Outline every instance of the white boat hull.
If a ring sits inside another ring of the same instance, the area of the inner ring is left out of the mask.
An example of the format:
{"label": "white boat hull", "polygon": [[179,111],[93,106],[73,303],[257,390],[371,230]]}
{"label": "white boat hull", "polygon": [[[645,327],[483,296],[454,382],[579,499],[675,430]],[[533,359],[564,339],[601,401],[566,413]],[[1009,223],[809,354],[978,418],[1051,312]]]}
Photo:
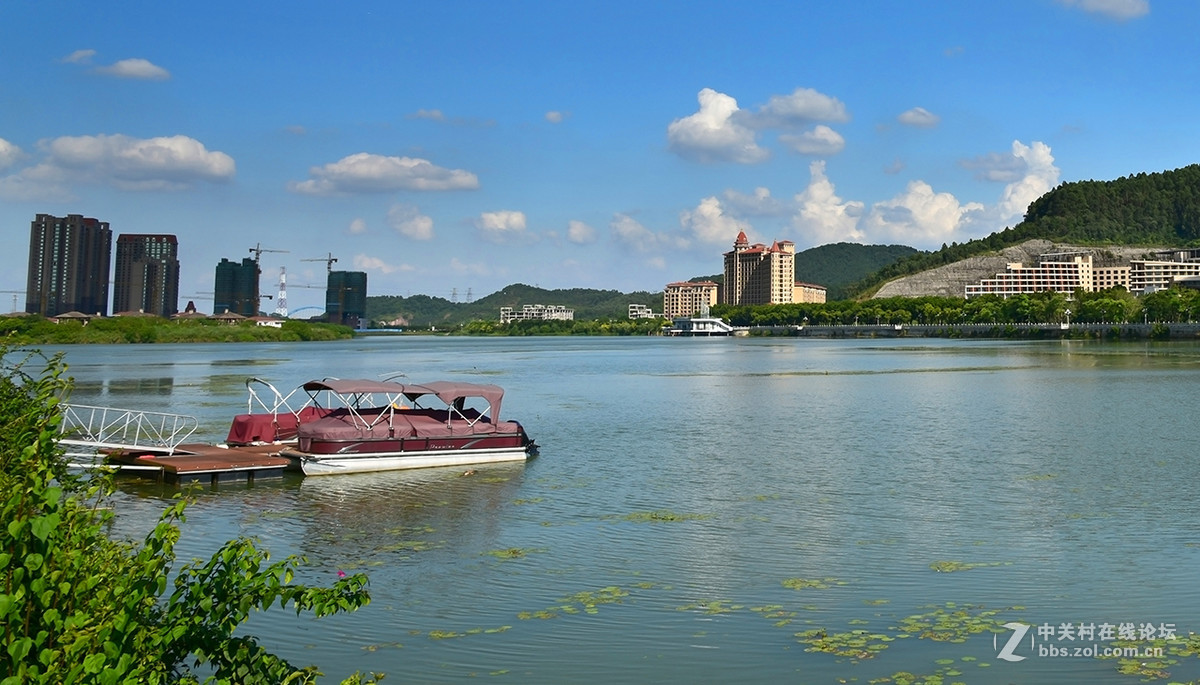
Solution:
{"label": "white boat hull", "polygon": [[292,469],[301,471],[306,475],[328,475],[441,467],[452,467],[528,460],[529,453],[525,446],[501,449],[473,450],[435,450],[398,453],[362,453],[338,455],[305,453],[292,449],[283,450],[280,455],[290,460]]}

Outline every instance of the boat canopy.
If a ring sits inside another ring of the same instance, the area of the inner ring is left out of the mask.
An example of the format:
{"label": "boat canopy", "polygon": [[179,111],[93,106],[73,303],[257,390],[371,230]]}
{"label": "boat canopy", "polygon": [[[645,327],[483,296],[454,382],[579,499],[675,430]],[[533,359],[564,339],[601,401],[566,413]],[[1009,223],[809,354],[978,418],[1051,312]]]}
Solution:
{"label": "boat canopy", "polygon": [[501,404],[504,392],[502,388],[496,385],[449,381],[435,381],[421,384],[399,383],[391,381],[379,381],[367,379],[326,379],[310,381],[304,384],[302,388],[312,396],[325,390],[338,395],[359,396],[370,394],[382,394],[392,398],[402,395],[414,403],[422,396],[434,395],[447,406],[455,406],[456,401],[461,399],[482,398],[490,407],[489,415],[493,421],[499,421]]}

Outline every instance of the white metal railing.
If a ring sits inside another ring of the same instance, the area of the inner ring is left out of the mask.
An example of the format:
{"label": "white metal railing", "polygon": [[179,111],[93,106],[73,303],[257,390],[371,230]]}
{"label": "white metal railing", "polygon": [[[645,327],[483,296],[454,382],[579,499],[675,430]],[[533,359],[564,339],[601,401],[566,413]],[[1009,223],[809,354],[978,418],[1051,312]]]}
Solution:
{"label": "white metal railing", "polygon": [[63,437],[58,441],[62,444],[96,449],[105,448],[152,448],[173,454],[176,448],[198,429],[198,420],[191,416],[167,413],[84,405],[62,404],[63,418],[60,430]]}

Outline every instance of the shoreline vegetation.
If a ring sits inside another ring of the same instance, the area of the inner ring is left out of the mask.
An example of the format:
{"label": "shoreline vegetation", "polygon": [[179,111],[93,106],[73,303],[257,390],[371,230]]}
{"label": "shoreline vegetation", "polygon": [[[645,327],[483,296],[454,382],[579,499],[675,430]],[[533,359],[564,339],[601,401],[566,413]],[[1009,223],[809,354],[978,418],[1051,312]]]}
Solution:
{"label": "shoreline vegetation", "polygon": [[[901,297],[821,303],[744,306],[713,305],[711,315],[757,336],[854,337],[965,337],[990,338],[1197,339],[1200,325],[1200,290],[1173,288],[1138,297],[1120,288],[1095,292],[1076,291],[1072,298],[1050,291],[1004,298],[990,294],[968,300],[954,297]],[[262,326],[246,321],[233,324],[209,320],[169,320],[156,317],[118,317],[56,323],[39,315],[0,317],[0,335],[13,345],[227,342],[292,342],[346,340],[359,336],[390,335],[543,336],[659,336],[671,322],[660,317],[647,319],[603,318],[584,320],[521,320],[503,324],[496,320],[475,320],[457,325],[432,326],[427,329],[376,328],[357,331],[347,326],[284,319],[279,327]]]}
{"label": "shoreline vegetation", "polygon": [[[258,540],[242,537],[225,542],[208,559],[178,560],[175,553],[189,500],[186,495],[165,507],[156,526],[140,542],[111,535],[113,474],[104,470],[80,474],[70,469],[59,440],[63,403],[72,389],[61,354],[50,356],[0,343],[0,507],[6,526],[0,529],[0,625],[5,649],[0,651],[0,685],[139,682],[166,685],[197,685],[201,682],[253,684],[316,683],[321,673],[315,666],[297,666],[267,650],[257,638],[239,629],[252,615],[273,607],[315,617],[351,612],[371,602],[366,574],[324,570],[295,555],[274,562]],[[342,685],[377,683],[382,675],[354,673]]]}

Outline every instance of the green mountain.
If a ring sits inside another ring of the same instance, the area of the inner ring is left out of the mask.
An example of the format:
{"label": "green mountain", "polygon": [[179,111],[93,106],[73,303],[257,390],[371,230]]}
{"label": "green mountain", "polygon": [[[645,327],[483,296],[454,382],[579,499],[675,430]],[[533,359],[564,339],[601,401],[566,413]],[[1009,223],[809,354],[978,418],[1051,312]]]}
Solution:
{"label": "green mountain", "polygon": [[548,290],[522,284],[512,284],[495,293],[468,303],[457,303],[441,298],[418,295],[409,297],[391,296],[375,296],[367,298],[367,318],[373,322],[383,322],[406,328],[427,328],[431,326],[453,326],[474,320],[498,320],[501,306],[518,309],[527,304],[562,305],[574,310],[576,320],[627,318],[629,304],[643,304],[658,312],[662,311],[663,293],[634,292],[625,294],[615,290],[600,290],[579,288]]}
{"label": "green mountain", "polygon": [[887,281],[1035,239],[1089,246],[1200,246],[1200,165],[1191,165],[1179,169],[1150,174],[1142,173],[1109,181],[1084,181],[1064,183],[1031,203],[1021,223],[983,238],[944,246],[940,250],[914,254],[881,269],[849,287],[846,295],[853,297],[870,294]]}
{"label": "green mountain", "polygon": [[869,275],[902,259],[918,253],[915,248],[901,245],[865,245],[844,242],[815,247],[797,253],[795,257],[795,280],[826,286],[828,300],[844,299],[847,286],[857,282]]}

